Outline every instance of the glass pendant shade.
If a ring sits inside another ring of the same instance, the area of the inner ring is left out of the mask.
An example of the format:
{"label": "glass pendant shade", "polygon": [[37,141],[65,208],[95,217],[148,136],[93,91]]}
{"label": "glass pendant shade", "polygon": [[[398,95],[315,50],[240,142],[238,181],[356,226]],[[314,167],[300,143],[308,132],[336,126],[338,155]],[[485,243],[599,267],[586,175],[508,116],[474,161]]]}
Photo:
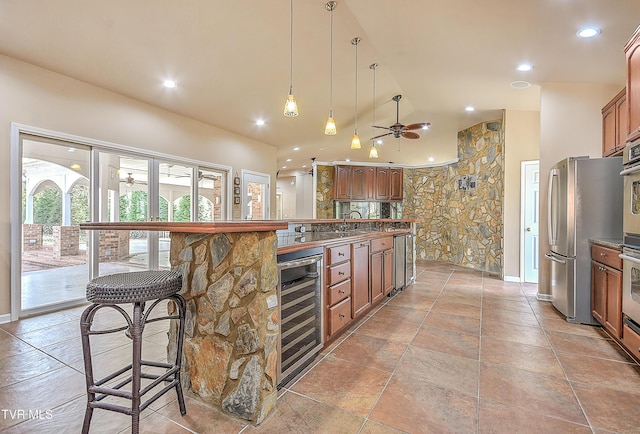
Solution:
{"label": "glass pendant shade", "polygon": [[361,144],[360,139],[357,133],[357,130],[356,130],[352,139],[351,145],[351,149],[361,149]]}
{"label": "glass pendant shade", "polygon": [[325,132],[324,130],[325,135],[336,135],[337,129],[336,131],[336,126],[334,118],[332,113],[331,112],[327,120],[327,122],[325,128]]}
{"label": "glass pendant shade", "polygon": [[378,158],[378,152],[376,146],[375,148],[375,144],[372,144],[369,154],[369,158],[376,159]]}
{"label": "glass pendant shade", "polygon": [[297,117],[299,113],[298,112],[297,102],[293,93],[292,87],[290,87],[288,96],[284,106],[284,116],[291,117]]}

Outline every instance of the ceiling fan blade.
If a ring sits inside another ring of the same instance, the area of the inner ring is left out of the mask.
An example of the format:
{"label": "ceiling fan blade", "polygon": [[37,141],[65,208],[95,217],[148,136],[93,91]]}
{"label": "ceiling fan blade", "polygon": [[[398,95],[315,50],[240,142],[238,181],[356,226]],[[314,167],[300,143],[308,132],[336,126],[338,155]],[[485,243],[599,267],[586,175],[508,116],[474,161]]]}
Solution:
{"label": "ceiling fan blade", "polygon": [[405,130],[410,130],[425,129],[429,127],[431,123],[427,122],[422,122],[424,123],[418,123],[410,124],[404,127]]}
{"label": "ceiling fan blade", "polygon": [[407,139],[416,139],[420,138],[420,135],[417,133],[409,131],[405,131],[401,133],[402,137],[406,138]]}
{"label": "ceiling fan blade", "polygon": [[374,125],[371,127],[376,128],[385,129],[389,130],[390,129],[389,127],[377,126]]}
{"label": "ceiling fan blade", "polygon": [[381,137],[387,136],[392,134],[391,132],[389,133],[387,133],[373,137],[368,140],[374,140]]}

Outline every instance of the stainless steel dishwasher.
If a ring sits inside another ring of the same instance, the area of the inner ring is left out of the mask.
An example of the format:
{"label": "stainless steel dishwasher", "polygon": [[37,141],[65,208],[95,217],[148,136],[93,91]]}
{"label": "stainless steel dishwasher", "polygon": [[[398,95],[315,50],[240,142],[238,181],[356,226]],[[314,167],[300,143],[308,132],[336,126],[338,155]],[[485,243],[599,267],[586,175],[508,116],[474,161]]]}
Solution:
{"label": "stainless steel dishwasher", "polygon": [[394,235],[394,293],[403,289],[415,281],[414,262],[414,244],[413,235],[409,233]]}
{"label": "stainless steel dishwasher", "polygon": [[279,282],[278,289],[280,325],[279,353],[277,379],[278,388],[282,387],[313,360],[322,347],[323,343],[323,332],[324,324],[322,310],[323,303],[322,278],[323,248],[319,247],[278,255]]}

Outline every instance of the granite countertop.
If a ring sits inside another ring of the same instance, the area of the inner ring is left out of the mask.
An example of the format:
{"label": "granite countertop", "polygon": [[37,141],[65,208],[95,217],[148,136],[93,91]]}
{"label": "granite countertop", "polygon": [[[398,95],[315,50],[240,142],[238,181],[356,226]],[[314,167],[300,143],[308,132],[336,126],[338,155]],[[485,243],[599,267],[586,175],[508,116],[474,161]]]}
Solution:
{"label": "granite countertop", "polygon": [[302,233],[296,232],[285,232],[281,233],[277,232],[278,240],[278,253],[285,253],[306,248],[321,246],[340,241],[349,241],[357,239],[376,238],[383,236],[391,236],[402,233],[411,233],[411,229],[395,229],[393,230],[378,231],[360,230],[353,230],[333,232],[306,232]]}
{"label": "granite countertop", "polygon": [[596,244],[615,249],[620,249],[622,248],[623,240],[622,238],[593,238],[595,239],[590,239],[590,243],[592,244]]}

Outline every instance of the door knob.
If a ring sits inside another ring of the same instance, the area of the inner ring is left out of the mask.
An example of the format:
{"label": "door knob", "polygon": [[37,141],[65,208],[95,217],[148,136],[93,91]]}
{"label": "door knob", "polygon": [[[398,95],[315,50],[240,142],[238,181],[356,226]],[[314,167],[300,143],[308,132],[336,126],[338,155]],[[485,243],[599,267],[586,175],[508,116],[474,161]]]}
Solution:
{"label": "door knob", "polygon": [[531,232],[532,230],[532,228],[531,227],[527,227],[526,230],[527,232]]}

